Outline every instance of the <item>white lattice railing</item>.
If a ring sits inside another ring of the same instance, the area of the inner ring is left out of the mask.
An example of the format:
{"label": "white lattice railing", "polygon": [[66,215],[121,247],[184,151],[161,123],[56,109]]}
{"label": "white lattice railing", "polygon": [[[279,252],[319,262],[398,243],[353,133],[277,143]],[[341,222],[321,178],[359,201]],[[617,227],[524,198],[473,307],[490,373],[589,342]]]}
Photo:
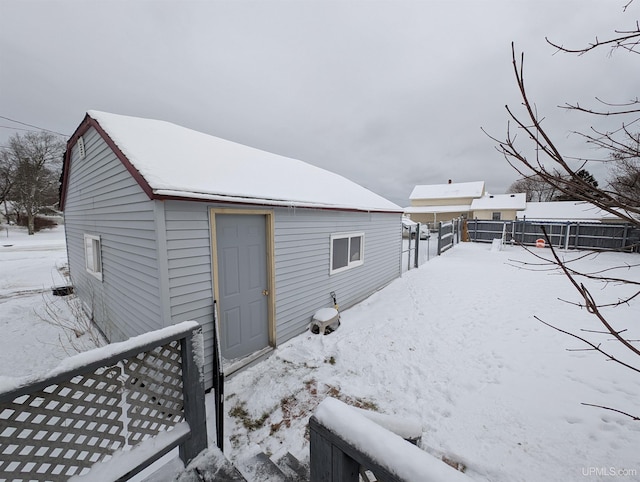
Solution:
{"label": "white lattice railing", "polygon": [[[202,341],[201,329],[197,323],[186,322],[181,324],[72,357],[62,366],[45,376],[29,383],[18,383],[0,395],[0,482],[12,480],[66,480],[74,476],[89,475],[92,466],[98,463],[104,464],[114,457],[120,462],[125,459],[116,455],[133,451],[144,441],[163,433],[163,444],[158,444],[154,452],[143,457],[127,457],[136,462],[129,466],[118,463],[111,473],[126,477],[133,475],[178,445],[185,464],[207,446],[204,400]],[[180,430],[173,430],[179,423]]]}

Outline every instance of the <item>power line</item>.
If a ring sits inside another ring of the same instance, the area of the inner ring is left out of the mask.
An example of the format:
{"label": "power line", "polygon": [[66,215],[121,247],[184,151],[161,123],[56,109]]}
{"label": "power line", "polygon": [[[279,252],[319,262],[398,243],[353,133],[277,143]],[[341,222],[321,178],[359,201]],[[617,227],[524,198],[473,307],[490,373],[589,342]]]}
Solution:
{"label": "power line", "polygon": [[37,126],[19,121],[14,119],[9,118],[4,116],[0,116],[1,119],[3,119],[22,125],[44,131],[59,135],[65,137],[70,137],[66,134],[64,134]]}
{"label": "power line", "polygon": [[20,128],[9,126],[4,126],[0,125],[0,128],[23,131],[32,132],[39,132],[36,130],[32,129]]}

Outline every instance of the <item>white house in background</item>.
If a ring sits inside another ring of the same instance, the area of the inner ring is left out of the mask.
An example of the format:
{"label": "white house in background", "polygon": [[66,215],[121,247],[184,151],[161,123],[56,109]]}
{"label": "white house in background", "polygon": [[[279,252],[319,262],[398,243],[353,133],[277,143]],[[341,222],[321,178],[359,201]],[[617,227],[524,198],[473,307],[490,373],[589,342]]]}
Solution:
{"label": "white house in background", "polygon": [[85,309],[112,342],[187,320],[196,320],[204,327],[207,388],[212,387],[214,298],[221,336],[221,346],[228,373],[266,354],[279,344],[306,330],[315,311],[333,304],[330,292],[334,292],[342,309],[356,303],[401,275],[401,207],[341,176],[309,164],[210,136],[167,122],[89,111],[67,144],[60,200],[65,214],[68,257],[72,282]]}
{"label": "white house in background", "polygon": [[624,222],[622,219],[590,203],[579,201],[555,201],[553,202],[527,202],[525,209],[518,211],[517,215],[518,219],[555,221],[562,222],[603,222],[607,223],[614,222]]}
{"label": "white house in background", "polygon": [[482,220],[515,220],[518,212],[524,210],[527,205],[525,193],[517,193],[513,194],[509,194],[493,195],[487,194],[480,198],[474,199],[471,204],[471,218]]}
{"label": "white house in background", "polygon": [[485,193],[485,181],[454,183],[450,182],[446,184],[426,185],[416,185],[410,195],[410,206],[405,208],[404,212],[410,216],[413,221],[432,224],[442,221],[448,221],[462,216],[469,217],[471,213],[471,205],[474,199],[481,198]]}

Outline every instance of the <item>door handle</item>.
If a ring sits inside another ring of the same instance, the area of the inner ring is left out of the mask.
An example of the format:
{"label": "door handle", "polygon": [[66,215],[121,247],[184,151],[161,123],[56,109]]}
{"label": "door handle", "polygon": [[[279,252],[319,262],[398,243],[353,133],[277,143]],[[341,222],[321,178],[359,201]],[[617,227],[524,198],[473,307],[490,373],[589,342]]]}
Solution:
{"label": "door handle", "polygon": [[265,288],[262,292],[263,296],[267,296],[269,295],[269,291],[266,289]]}

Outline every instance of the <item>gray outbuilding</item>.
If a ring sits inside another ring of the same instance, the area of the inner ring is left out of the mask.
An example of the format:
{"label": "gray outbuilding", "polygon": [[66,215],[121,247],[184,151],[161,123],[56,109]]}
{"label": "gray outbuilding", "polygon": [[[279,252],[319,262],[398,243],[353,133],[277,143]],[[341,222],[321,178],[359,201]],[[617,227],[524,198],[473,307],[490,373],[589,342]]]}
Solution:
{"label": "gray outbuilding", "polygon": [[330,293],[334,291],[342,310],[360,301],[401,275],[401,207],[341,176],[294,159],[287,158],[194,131],[167,122],[89,111],[67,144],[61,190],[71,280],[84,308],[111,343],[186,320],[197,320],[204,328],[207,388],[212,387],[214,298],[227,373],[269,353],[273,348],[306,330],[316,310],[333,305]]}

